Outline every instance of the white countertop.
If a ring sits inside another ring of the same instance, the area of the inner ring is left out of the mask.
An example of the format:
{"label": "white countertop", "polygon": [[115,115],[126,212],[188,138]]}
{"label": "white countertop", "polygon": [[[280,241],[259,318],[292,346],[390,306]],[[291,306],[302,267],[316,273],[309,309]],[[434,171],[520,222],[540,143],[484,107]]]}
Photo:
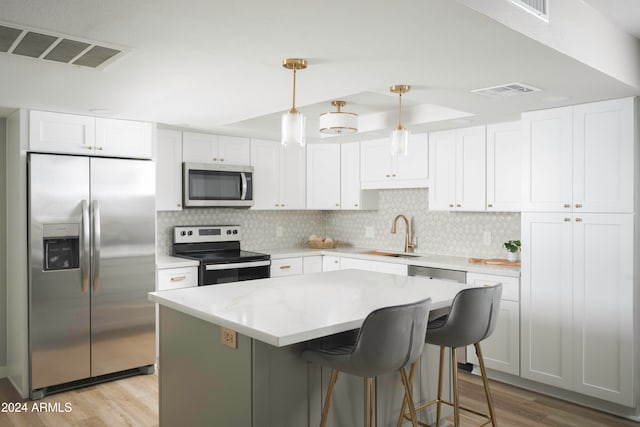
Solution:
{"label": "white countertop", "polygon": [[264,279],[201,287],[196,287],[149,293],[149,299],[159,304],[211,323],[232,329],[242,334],[274,346],[281,347],[322,337],[360,327],[365,317],[376,308],[415,302],[428,297],[432,298],[432,310],[449,306],[457,291],[470,286],[445,281],[356,270],[339,271]]}
{"label": "white countertop", "polygon": [[471,272],[505,276],[510,277],[520,277],[520,267],[493,265],[489,265],[469,263],[467,257],[462,257],[432,254],[423,254],[419,253],[409,254],[416,256],[400,257],[395,257],[363,254],[373,249],[354,247],[339,247],[334,249],[321,249],[299,248],[268,250],[257,250],[260,252],[269,253],[272,259],[278,259],[282,258],[319,255],[328,255],[354,258],[409,265],[413,265]]}
{"label": "white countertop", "polygon": [[198,261],[184,258],[164,255],[156,255],[156,269],[182,268],[183,267],[196,267],[199,265]]}

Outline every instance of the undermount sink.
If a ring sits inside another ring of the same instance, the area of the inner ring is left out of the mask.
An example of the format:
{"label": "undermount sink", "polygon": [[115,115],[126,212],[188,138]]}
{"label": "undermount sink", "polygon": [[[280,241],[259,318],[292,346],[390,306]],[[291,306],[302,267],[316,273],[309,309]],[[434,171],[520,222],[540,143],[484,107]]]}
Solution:
{"label": "undermount sink", "polygon": [[392,252],[377,250],[369,250],[371,251],[366,251],[360,252],[361,254],[370,255],[382,256],[393,257],[399,257],[410,258],[423,256],[418,254],[400,253]]}

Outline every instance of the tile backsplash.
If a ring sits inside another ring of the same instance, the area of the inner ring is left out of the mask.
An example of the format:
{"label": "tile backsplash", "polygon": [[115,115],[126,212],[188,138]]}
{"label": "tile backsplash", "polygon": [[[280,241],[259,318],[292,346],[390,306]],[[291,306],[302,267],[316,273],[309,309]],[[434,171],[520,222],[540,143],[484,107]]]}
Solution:
{"label": "tile backsplash", "polygon": [[[173,225],[196,225],[237,224],[243,227],[242,247],[249,250],[266,250],[303,246],[309,235],[314,234],[332,237],[353,246],[393,250],[403,250],[405,230],[403,221],[399,221],[396,234],[389,233],[395,215],[402,214],[411,219],[418,246],[415,252],[460,256],[469,256],[489,258],[506,256],[501,244],[508,240],[520,238],[520,213],[477,213],[428,211],[428,189],[379,190],[379,208],[375,211],[260,211],[229,209],[189,209],[173,212],[159,212],[157,216],[157,245],[159,254],[171,254],[172,231]],[[491,241],[487,246],[483,241],[485,232],[490,233]],[[367,227],[373,232],[373,237],[366,237]]]}

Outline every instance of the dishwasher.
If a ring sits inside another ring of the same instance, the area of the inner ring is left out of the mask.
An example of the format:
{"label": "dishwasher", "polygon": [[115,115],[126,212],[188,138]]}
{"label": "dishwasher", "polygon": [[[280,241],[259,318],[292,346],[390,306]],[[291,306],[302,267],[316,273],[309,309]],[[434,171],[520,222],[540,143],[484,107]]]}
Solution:
{"label": "dishwasher", "polygon": [[[423,276],[432,279],[436,279],[460,283],[466,283],[466,271],[455,270],[409,265],[408,268],[408,276]],[[457,348],[458,366],[459,368],[471,371],[472,365],[467,362],[467,347],[461,347]]]}

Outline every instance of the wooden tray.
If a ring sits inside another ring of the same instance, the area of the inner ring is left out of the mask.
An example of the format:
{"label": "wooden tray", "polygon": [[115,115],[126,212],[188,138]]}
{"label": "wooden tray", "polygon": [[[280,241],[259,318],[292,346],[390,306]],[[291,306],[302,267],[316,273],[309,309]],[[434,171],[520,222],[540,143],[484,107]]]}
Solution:
{"label": "wooden tray", "polygon": [[506,259],[499,259],[493,258],[495,259],[472,258],[469,258],[467,262],[472,263],[490,265],[513,266],[521,266],[521,261],[515,261],[511,262]]}

